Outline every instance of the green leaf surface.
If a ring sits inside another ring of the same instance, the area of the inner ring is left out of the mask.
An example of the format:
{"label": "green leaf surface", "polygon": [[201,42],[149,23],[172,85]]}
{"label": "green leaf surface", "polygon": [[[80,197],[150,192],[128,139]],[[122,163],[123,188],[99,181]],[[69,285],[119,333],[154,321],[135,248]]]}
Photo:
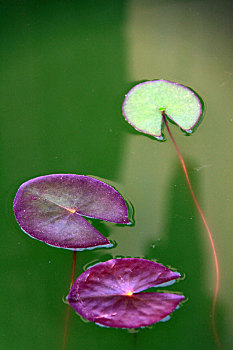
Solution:
{"label": "green leaf surface", "polygon": [[187,132],[190,133],[197,124],[203,113],[202,102],[198,95],[194,91],[187,87],[176,83],[164,80],[155,80],[138,84],[128,92],[123,103],[122,109],[125,119],[137,130],[155,137],[162,140],[163,115],[161,114],[164,112],[168,118],[178,125],[182,129]]}

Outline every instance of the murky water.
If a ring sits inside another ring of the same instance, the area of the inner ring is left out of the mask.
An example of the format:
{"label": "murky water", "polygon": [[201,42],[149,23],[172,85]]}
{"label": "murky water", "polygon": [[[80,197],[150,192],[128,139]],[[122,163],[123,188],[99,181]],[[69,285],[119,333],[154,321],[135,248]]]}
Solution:
{"label": "murky water", "polygon": [[66,349],[125,349],[196,350],[217,349],[211,326],[211,309],[215,279],[212,253],[205,229],[193,202],[174,148],[168,136],[166,142],[159,142],[136,132],[124,120],[121,114],[121,106],[124,96],[135,83],[148,79],[162,78],[190,86],[200,94],[207,106],[205,118],[195,133],[188,138],[176,127],[171,124],[171,129],[187,163],[192,184],[211,229],[219,258],[220,270],[220,288],[216,313],[216,323],[224,350],[232,348],[232,274],[231,195],[229,190],[231,182],[231,146],[232,112],[231,99],[232,75],[231,68],[232,48],[230,38],[230,1],[155,1],[149,0],[103,1],[89,1],[8,3],[1,4],[1,73],[0,104],[2,121],[1,166],[2,235],[1,271],[1,349],[62,349],[66,307],[63,301],[69,290],[72,262],[72,251],[53,248],[30,238],[21,231],[13,216],[12,207],[13,198],[20,184],[36,176],[55,173],[72,173],[98,176],[114,186],[133,204],[135,225],[125,227],[108,223],[96,223],[96,227],[112,241],[116,243],[113,248],[79,252],[77,256],[77,276],[89,265],[115,257],[145,257],[175,269],[181,273],[182,279],[166,289],[181,292],[188,298],[183,306],[173,314],[170,320],[133,333],[125,330],[101,328],[83,320],[72,311],[69,323]]}

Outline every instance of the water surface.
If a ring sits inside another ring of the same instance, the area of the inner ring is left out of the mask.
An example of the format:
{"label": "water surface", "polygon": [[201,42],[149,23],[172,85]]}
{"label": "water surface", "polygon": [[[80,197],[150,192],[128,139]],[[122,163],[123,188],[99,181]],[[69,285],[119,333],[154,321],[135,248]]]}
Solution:
{"label": "water surface", "polygon": [[99,224],[99,230],[118,244],[114,248],[81,252],[77,254],[77,276],[87,264],[118,256],[143,257],[155,260],[180,272],[183,279],[167,289],[184,293],[188,301],[173,314],[171,320],[139,331],[136,335],[124,330],[106,329],[83,321],[71,311],[66,349],[125,349],[196,350],[217,349],[211,327],[211,307],[215,279],[212,254],[205,230],[194,205],[171,140],[161,143],[136,132],[122,120],[121,107],[125,93],[137,82],[148,79],[162,78],[190,86],[202,96],[207,106],[204,120],[198,130],[186,138],[176,126],[170,126],[175,138],[186,160],[194,189],[214,236],[220,264],[220,290],[216,313],[216,322],[224,349],[231,349],[232,314],[232,287],[230,283],[232,274],[232,245],[230,205],[231,199],[229,191],[231,163],[230,159],[232,118],[230,93],[232,84],[230,26],[230,2],[192,1],[87,1],[66,2],[50,1],[42,4],[36,1],[1,4],[1,74],[0,103],[2,122],[1,163],[2,216],[1,289],[1,349],[62,349],[62,344],[66,307],[63,301],[69,289],[73,252],[54,248],[30,238],[21,231],[13,216],[12,207],[13,198],[20,184],[36,176],[55,173],[72,173],[97,176],[114,185],[133,204],[135,212],[135,226],[125,227],[104,223]]}

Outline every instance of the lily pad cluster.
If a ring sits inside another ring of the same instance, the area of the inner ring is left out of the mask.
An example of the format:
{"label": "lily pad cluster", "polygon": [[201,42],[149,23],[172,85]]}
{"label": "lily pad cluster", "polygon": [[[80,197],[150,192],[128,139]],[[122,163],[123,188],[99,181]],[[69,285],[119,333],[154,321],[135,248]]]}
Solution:
{"label": "lily pad cluster", "polygon": [[[32,237],[53,246],[75,250],[91,249],[102,246],[111,247],[111,242],[99,232],[87,220],[91,218],[119,224],[130,224],[126,202],[118,191],[104,182],[88,176],[71,174],[54,174],[38,177],[30,180],[21,185],[16,194],[14,201],[14,210],[15,216],[22,230]],[[161,265],[144,259],[129,258],[113,259],[90,268],[79,276],[73,285],[67,298],[70,305],[82,316],[90,321],[109,327],[124,328],[134,328],[147,326],[159,321],[171,313],[185,297],[175,294],[141,292],[151,287],[179,278],[179,274],[173,272]]]}
{"label": "lily pad cluster", "polygon": [[[106,183],[89,176],[70,174],[54,174],[38,177],[28,181],[21,185],[16,194],[14,201],[14,211],[16,219],[23,231],[34,238],[56,247],[74,250],[92,249],[98,247],[112,247],[111,242],[91,225],[90,219],[97,219],[119,224],[130,224],[127,205],[124,199],[116,189]],[[160,321],[173,312],[184,298],[184,295],[162,292],[146,292],[147,289],[179,279],[180,275],[157,263],[145,259],[133,258],[120,258],[100,263],[88,269],[79,276],[71,288],[67,300],[74,310],[89,321],[108,327],[123,328],[133,328],[144,327]],[[122,108],[124,118],[137,130],[150,135],[160,140],[163,138],[163,126],[167,117],[189,134],[199,122],[203,114],[203,103],[197,94],[188,87],[164,80],[155,80],[142,83],[132,88],[126,96]]]}

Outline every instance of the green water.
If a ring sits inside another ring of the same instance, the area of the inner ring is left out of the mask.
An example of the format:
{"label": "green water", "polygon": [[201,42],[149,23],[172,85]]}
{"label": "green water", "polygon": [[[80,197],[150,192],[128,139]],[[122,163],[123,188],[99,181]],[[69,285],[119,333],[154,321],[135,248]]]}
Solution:
{"label": "green water", "polygon": [[205,230],[193,202],[174,148],[170,140],[161,143],[135,132],[122,118],[121,107],[125,93],[140,80],[162,78],[190,86],[201,95],[207,106],[205,117],[201,125],[191,137],[185,137],[178,128],[172,125],[171,129],[186,161],[194,189],[211,229],[219,258],[220,270],[220,288],[216,312],[216,323],[224,350],[232,349],[232,273],[231,198],[229,190],[231,181],[232,79],[231,64],[232,56],[230,16],[230,1],[183,1],[121,0],[89,1],[23,1],[1,2],[0,100],[1,126],[1,282],[0,350],[22,350],[62,349],[66,307],[63,301],[69,290],[73,252],[54,248],[30,238],[23,233],[13,217],[12,206],[13,199],[20,184],[36,176],[55,173],[72,173],[98,176],[114,186],[134,205],[135,226],[124,227],[106,223],[98,224],[102,232],[118,245],[114,248],[80,252],[77,255],[77,277],[86,265],[118,256],[143,257],[155,260],[180,272],[183,279],[166,289],[183,293],[187,299],[183,306],[173,314],[171,320],[132,334],[125,330],[100,328],[94,324],[85,322],[71,310],[67,339],[67,350],[78,349],[196,350],[217,349],[211,326],[211,311],[215,279],[212,253]]}

